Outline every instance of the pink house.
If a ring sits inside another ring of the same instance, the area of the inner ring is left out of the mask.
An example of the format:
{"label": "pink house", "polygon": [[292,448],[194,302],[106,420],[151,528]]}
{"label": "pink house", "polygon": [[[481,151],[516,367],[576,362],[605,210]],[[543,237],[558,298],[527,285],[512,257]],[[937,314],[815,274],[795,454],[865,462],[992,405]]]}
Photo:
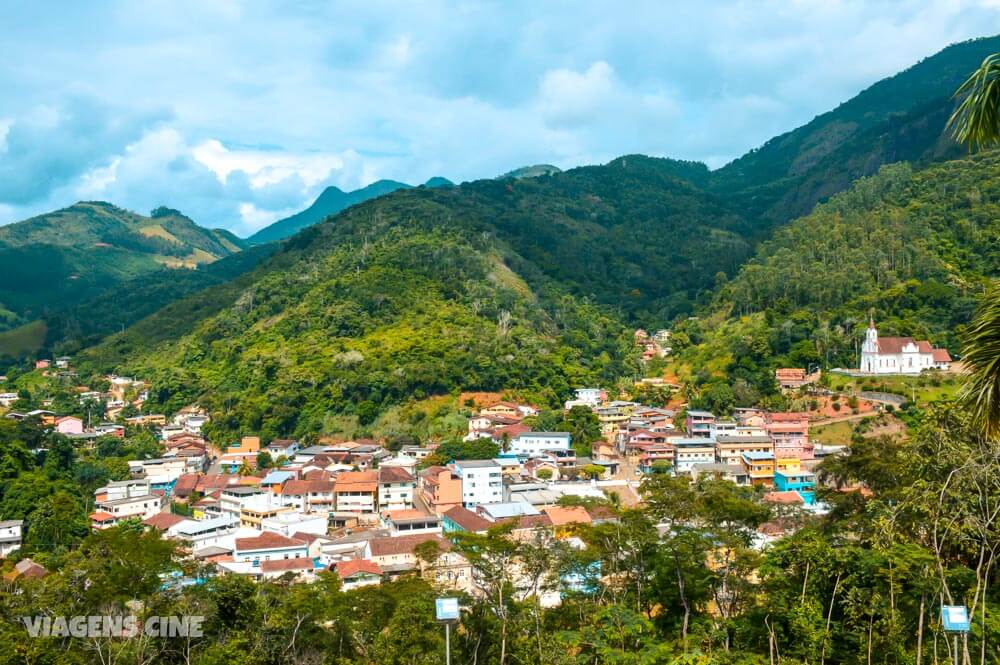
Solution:
{"label": "pink house", "polygon": [[768,413],[765,417],[764,427],[774,444],[774,457],[783,458],[813,459],[813,448],[809,441],[809,421],[807,413]]}
{"label": "pink house", "polygon": [[82,434],[84,430],[82,421],[80,418],[73,416],[64,416],[56,418],[55,423],[55,429],[60,433],[69,435],[70,434]]}

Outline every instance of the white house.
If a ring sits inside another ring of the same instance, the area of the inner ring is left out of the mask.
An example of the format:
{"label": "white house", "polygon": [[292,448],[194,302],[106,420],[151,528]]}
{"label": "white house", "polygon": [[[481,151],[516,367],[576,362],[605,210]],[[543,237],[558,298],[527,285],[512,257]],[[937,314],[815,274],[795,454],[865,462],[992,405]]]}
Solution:
{"label": "white house", "polygon": [[928,369],[937,369],[948,370],[952,361],[946,349],[932,347],[928,341],[924,340],[917,341],[910,337],[889,337],[879,338],[874,322],[870,320],[861,352],[860,372],[870,374],[916,374]]}
{"label": "white house", "polygon": [[258,562],[262,561],[304,558],[308,557],[308,549],[306,543],[271,532],[263,532],[260,536],[245,538],[236,538],[233,556],[235,562]]}
{"label": "white house", "polygon": [[0,393],[0,406],[4,407],[8,407],[18,400],[18,393],[14,392],[7,392],[3,393]]}
{"label": "white house", "polygon": [[144,520],[162,511],[164,500],[163,495],[147,494],[149,495],[135,496],[113,500],[108,500],[95,503],[95,511],[90,516],[92,529],[104,529],[109,528],[121,521],[131,517],[138,517]]}
{"label": "white house", "polygon": [[393,511],[412,508],[417,484],[415,476],[403,467],[381,465],[378,470],[378,508],[383,511],[388,510]]}
{"label": "white house", "polygon": [[231,540],[230,536],[236,532],[239,526],[239,518],[231,514],[227,514],[222,516],[203,520],[186,520],[168,529],[167,535],[188,544],[193,552],[206,547],[218,545],[225,540]]}
{"label": "white house", "polygon": [[510,443],[510,451],[520,457],[536,457],[550,451],[567,451],[571,449],[571,434],[566,432],[525,432],[514,437]]}
{"label": "white house", "polygon": [[502,474],[500,465],[492,460],[459,460],[450,465],[456,475],[460,478],[462,486],[462,502],[465,507],[470,508],[483,504],[498,503],[503,500]]}
{"label": "white house", "polygon": [[23,520],[6,520],[0,522],[0,558],[5,557],[13,551],[20,549],[22,542],[22,538]]}

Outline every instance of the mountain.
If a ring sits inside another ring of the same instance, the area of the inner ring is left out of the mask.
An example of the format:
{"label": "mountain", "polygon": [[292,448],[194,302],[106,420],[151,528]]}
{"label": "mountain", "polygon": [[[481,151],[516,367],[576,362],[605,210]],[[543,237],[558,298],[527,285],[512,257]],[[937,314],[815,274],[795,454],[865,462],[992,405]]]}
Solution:
{"label": "mountain", "polygon": [[537,165],[527,166],[516,169],[499,176],[500,179],[511,178],[517,179],[522,178],[537,177],[545,175],[559,174],[562,170],[555,166],[547,164],[539,164]]}
{"label": "mountain", "polygon": [[718,272],[735,269],[752,250],[741,238],[748,232],[747,220],[676,176],[672,161],[630,155],[603,166],[583,167],[541,179],[479,181],[454,187],[401,190],[360,204],[295,235],[258,270],[175,303],[89,353],[91,367],[132,372],[154,380],[150,408],[173,409],[196,398],[213,409],[233,408],[213,421],[225,436],[257,427],[270,435],[326,431],[342,418],[357,418],[363,426],[375,414],[407,400],[459,390],[520,390],[541,403],[555,404],[577,384],[609,380],[632,371],[627,320],[657,312],[662,317],[686,309],[702,283],[711,283]]}
{"label": "mountain", "polygon": [[[516,389],[543,404],[555,404],[572,386],[629,374],[634,350],[625,332],[633,325],[667,326],[673,319],[679,353],[700,371],[696,384],[724,376],[751,402],[773,392],[773,364],[820,358],[836,364],[850,352],[852,323],[872,297],[885,305],[886,328],[943,340],[971,307],[976,290],[955,280],[992,274],[991,263],[977,264],[968,256],[992,246],[989,223],[962,221],[974,188],[988,204],[992,191],[967,161],[949,162],[927,176],[913,176],[907,165],[891,167],[832,198],[837,189],[905,153],[920,167],[954,152],[942,128],[953,89],[996,40],[979,40],[945,50],[715,173],[699,163],[632,155],[543,177],[484,180],[446,188],[401,189],[353,206],[296,234],[256,270],[176,302],[95,348],[87,357],[94,371],[117,369],[153,379],[151,407],[169,411],[196,399],[212,408],[219,437],[258,430],[267,436],[336,431],[347,419],[364,426],[379,413],[412,399],[464,390]],[[772,298],[765,290],[814,289],[827,284],[827,302]],[[909,206],[931,201],[942,226],[906,216]],[[935,311],[894,315],[888,303],[906,302],[916,311],[927,298],[939,298]],[[951,178],[952,169],[963,172],[943,198],[934,199],[934,178]],[[828,199],[817,211],[781,231],[800,208]],[[889,268],[867,273],[865,261],[887,261]],[[904,247],[923,248],[926,241],[941,247],[913,256]],[[826,237],[828,250],[808,236]],[[814,246],[826,261],[812,262]]]}
{"label": "mountain", "polygon": [[[346,192],[334,186],[327,187],[313,203],[306,209],[289,217],[279,220],[264,228],[247,238],[248,244],[259,244],[281,240],[290,237],[301,230],[351,206],[398,190],[412,188],[408,184],[391,180],[380,180],[360,189]],[[425,183],[424,187],[439,187],[453,185],[451,181],[442,177],[433,177]]]}
{"label": "mountain", "polygon": [[742,382],[749,395],[772,392],[774,367],[803,367],[814,362],[830,367],[856,367],[857,350],[870,315],[876,319],[881,336],[913,336],[950,349],[953,355],[960,350],[960,337],[988,284],[1000,274],[1000,150],[968,158],[946,162],[918,170],[904,163],[883,167],[876,175],[860,179],[853,186],[777,232],[771,240],[764,242],[730,282],[720,287],[703,317],[678,323],[680,364],[692,368],[715,368],[716,378],[731,386]]}
{"label": "mountain", "polygon": [[[202,284],[218,283],[224,270],[203,271],[198,269],[239,253],[246,244],[227,230],[202,228],[176,210],[159,207],[147,217],[100,201],[88,201],[0,228],[0,262],[4,267],[4,279],[0,286],[0,356],[33,352],[46,343],[62,340],[68,313],[78,311],[77,319],[87,319],[86,329],[110,332],[165,303],[172,293],[182,294]],[[149,293],[149,288],[137,289],[145,278],[163,295],[134,301],[135,309],[105,309],[84,307],[96,299],[125,301],[123,294]],[[97,317],[113,314],[113,323]]]}
{"label": "mountain", "polygon": [[953,93],[987,55],[1000,51],[1000,35],[955,44],[895,75],[876,83],[833,110],[818,116],[806,125],[776,137],[713,173],[709,189],[736,201],[750,216],[762,218],[771,224],[780,224],[810,211],[816,203],[844,189],[857,178],[876,173],[881,165],[901,161],[908,161],[922,164],[960,156],[964,151],[946,134],[945,125],[954,107]]}

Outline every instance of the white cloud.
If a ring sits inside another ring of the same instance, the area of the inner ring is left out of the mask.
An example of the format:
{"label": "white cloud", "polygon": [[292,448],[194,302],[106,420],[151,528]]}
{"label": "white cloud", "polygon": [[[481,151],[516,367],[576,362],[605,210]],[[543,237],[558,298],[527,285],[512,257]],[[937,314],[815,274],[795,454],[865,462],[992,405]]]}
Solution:
{"label": "white cloud", "polygon": [[279,3],[182,0],[137,5],[120,0],[85,7],[19,3],[5,13],[7,58],[0,70],[0,224],[86,198],[104,198],[139,211],[161,204],[182,209],[199,222],[245,232],[287,211],[301,209],[329,183],[349,190],[383,177],[416,183],[438,174],[459,181],[495,175],[527,163],[548,162],[567,167],[636,152],[704,160],[715,167],[837,105],[871,83],[945,47],[1000,24],[997,0],[969,3],[911,0],[891,3],[740,2],[677,3],[637,0],[611,13],[604,2],[487,4],[440,1],[391,5],[343,0],[289,8]]}

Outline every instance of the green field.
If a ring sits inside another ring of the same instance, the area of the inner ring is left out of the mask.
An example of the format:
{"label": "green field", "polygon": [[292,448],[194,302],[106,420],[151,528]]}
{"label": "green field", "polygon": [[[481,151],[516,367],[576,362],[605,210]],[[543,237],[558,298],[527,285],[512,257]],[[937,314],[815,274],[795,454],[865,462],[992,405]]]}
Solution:
{"label": "green field", "polygon": [[845,445],[850,444],[855,421],[842,421],[839,422],[823,425],[810,429],[809,437],[812,442],[835,445]]}
{"label": "green field", "polygon": [[961,386],[962,379],[955,375],[933,373],[917,376],[892,376],[873,378],[857,378],[838,375],[831,375],[831,386],[834,390],[887,392],[902,395],[919,405],[925,405],[931,402],[953,398]]}
{"label": "green field", "polygon": [[25,324],[16,328],[0,333],[0,357],[7,356],[17,358],[37,351],[43,345],[47,332],[47,327],[44,321],[40,320]]}

